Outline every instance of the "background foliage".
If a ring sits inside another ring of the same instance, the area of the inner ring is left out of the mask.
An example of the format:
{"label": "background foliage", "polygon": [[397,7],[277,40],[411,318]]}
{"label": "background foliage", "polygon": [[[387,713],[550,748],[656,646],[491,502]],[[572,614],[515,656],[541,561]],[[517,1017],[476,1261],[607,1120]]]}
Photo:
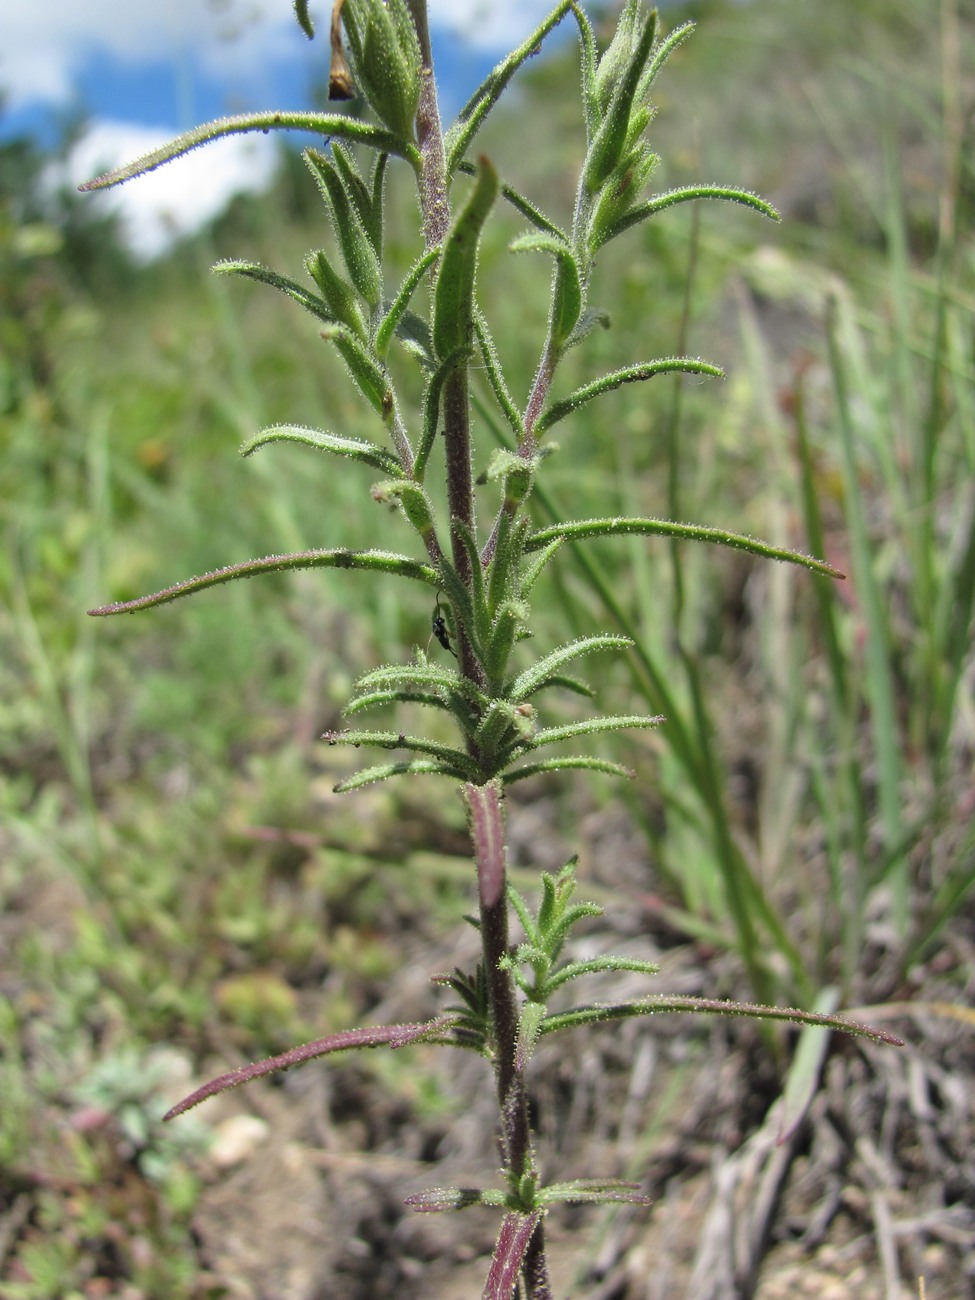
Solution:
{"label": "background foliage", "polygon": [[[241,462],[231,452],[262,424],[319,423],[354,436],[358,409],[349,381],[289,303],[205,273],[215,258],[242,256],[294,272],[321,237],[312,187],[291,157],[274,198],[240,200],[212,231],[147,269],[131,266],[109,227],[94,226],[77,200],[52,213],[35,195],[43,159],[18,140],[0,148],[0,436],[5,488],[0,509],[0,901],[0,1088],[0,1189],[6,1232],[0,1274],[9,1296],[220,1294],[191,1225],[210,1175],[203,1128],[158,1125],[165,1103],[206,1058],[252,1057],[357,1022],[383,998],[385,977],[451,931],[470,900],[457,808],[419,786],[333,798],[341,755],[318,744],[356,674],[429,640],[430,608],[377,580],[365,605],[341,573],[265,577],[139,617],[96,626],[83,612],[252,555],[329,544],[331,515],[350,545],[371,545],[376,523],[367,474],[315,477],[301,448]],[[557,561],[557,608],[538,614],[537,642],[556,645],[567,611],[580,635],[614,624],[643,647],[630,663],[599,661],[601,701],[628,713],[635,692],[670,724],[627,743],[639,777],[625,798],[571,781],[524,786],[515,866],[552,866],[562,808],[581,800],[623,839],[596,841],[580,867],[665,948],[687,945],[711,970],[709,991],[799,1003],[970,1002],[975,831],[971,627],[975,588],[975,402],[973,398],[972,13],[956,4],[711,2],[676,7],[704,22],[661,81],[654,142],[665,162],[659,188],[701,177],[750,185],[784,212],[776,230],[746,214],[672,213],[601,259],[597,290],[614,328],[567,362],[566,390],[630,354],[698,353],[725,366],[728,381],[620,392],[561,426],[549,480],[585,514],[649,514],[712,522],[822,554],[850,575],[842,587],[742,557],[634,538]],[[502,176],[529,193],[562,195],[565,208],[582,133],[560,88],[577,75],[569,52],[534,65],[484,143]],[[502,289],[486,307],[513,385],[543,328],[549,267],[505,251],[521,228],[514,215],[494,227],[485,254]],[[385,1082],[413,1113],[443,1115],[452,1103],[425,1070]],[[494,444],[487,406],[476,433],[485,457]],[[392,249],[405,270],[419,250],[407,239]],[[603,603],[577,577],[587,563]],[[518,123],[532,113],[531,156]]]}

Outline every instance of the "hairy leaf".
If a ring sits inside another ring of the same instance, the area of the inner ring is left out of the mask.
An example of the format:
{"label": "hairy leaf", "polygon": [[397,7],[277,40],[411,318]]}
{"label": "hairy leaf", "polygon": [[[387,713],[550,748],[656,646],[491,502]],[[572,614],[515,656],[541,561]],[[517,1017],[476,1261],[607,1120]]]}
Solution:
{"label": "hairy leaf", "polygon": [[420,159],[414,148],[387,132],[352,118],[341,115],[306,112],[267,111],[217,119],[187,132],[160,148],[128,164],[111,170],[79,186],[82,192],[107,188],[148,172],[213,140],[227,135],[284,130],[299,130],[326,137],[335,136],[405,157],[416,165]]}

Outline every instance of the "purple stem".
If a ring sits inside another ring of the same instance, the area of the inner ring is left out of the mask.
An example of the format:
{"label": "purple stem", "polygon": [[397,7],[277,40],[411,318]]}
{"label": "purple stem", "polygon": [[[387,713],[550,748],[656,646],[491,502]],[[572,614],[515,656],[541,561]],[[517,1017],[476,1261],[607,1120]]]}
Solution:
{"label": "purple stem", "polygon": [[[504,807],[500,782],[493,781],[485,785],[465,784],[464,795],[468,806],[478,881],[482,946],[494,1036],[496,1089],[502,1121],[502,1146],[506,1172],[514,1181],[534,1171],[534,1155],[531,1144],[527,1093],[523,1074],[517,1067],[518,1013],[514,981],[510,972],[500,966],[509,951]],[[530,1300],[546,1300],[551,1295],[547,1274],[543,1223],[539,1221],[525,1255],[523,1273]]]}

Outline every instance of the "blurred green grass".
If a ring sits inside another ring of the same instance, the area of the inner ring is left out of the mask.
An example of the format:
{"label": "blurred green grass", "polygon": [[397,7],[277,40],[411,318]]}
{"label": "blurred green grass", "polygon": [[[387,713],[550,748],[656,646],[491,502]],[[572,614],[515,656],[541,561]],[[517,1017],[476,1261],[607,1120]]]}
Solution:
{"label": "blurred green grass", "polygon": [[[693,178],[747,183],[784,209],[781,229],[739,212],[668,213],[599,263],[596,297],[614,318],[567,365],[565,391],[607,367],[682,349],[726,366],[727,382],[624,389],[561,427],[546,491],[573,516],[647,513],[724,526],[823,554],[850,574],[842,586],[716,551],[631,538],[561,557],[535,629],[539,648],[612,623],[641,645],[630,663],[599,664],[605,702],[643,696],[670,724],[625,755],[640,775],[628,792],[598,788],[597,799],[623,799],[646,838],[646,882],[669,925],[739,954],[750,994],[811,1005],[823,985],[838,984],[848,1005],[889,997],[929,953],[975,884],[971,625],[975,594],[975,440],[971,130],[973,23],[951,3],[714,3],[687,6],[704,21],[660,85],[661,188]],[[76,1127],[56,1162],[44,1133],[86,1105],[93,1076],[109,1109],[123,1104],[96,1072],[107,1055],[135,1077],[160,1042],[200,1056],[228,1042],[247,1057],[351,1023],[368,1011],[420,922],[440,934],[467,909],[459,813],[431,787],[336,802],[317,736],[336,721],[352,675],[428,642],[430,610],[380,579],[366,588],[341,574],[268,577],[135,617],[95,624],[83,611],[234,561],[279,550],[375,541],[376,509],[363,468],[334,475],[302,449],[274,448],[244,463],[233,450],[262,424],[291,420],[356,434],[361,409],[312,328],[279,296],[208,276],[215,257],[244,255],[294,274],[303,254],[328,238],[293,172],[278,198],[240,201],[214,229],[152,268],[134,269],[76,216],[58,229],[22,199],[26,155],[6,147],[0,210],[0,450],[4,466],[0,571],[0,894],[4,940],[1,1162],[9,1188],[36,1196],[51,1168],[88,1189],[89,1214],[109,1213],[97,1189],[127,1164],[121,1147]],[[569,202],[581,135],[563,88],[577,77],[568,55],[539,63],[520,87],[516,123],[532,113],[533,151],[503,117],[485,143],[504,175],[531,195]],[[514,393],[526,392],[544,317],[548,270],[504,251],[521,226],[511,213],[495,227],[485,254],[486,307]],[[126,1266],[147,1295],[189,1294],[195,1267],[187,1224],[194,1194],[152,1123],[141,1140],[165,1214],[148,1273],[133,1254]],[[50,1191],[37,1219],[62,1245],[56,1259],[42,1251],[10,1295],[59,1296],[84,1278],[84,1233]],[[485,462],[494,440],[486,402],[476,432]],[[131,1103],[155,1115],[153,1084]],[[391,252],[407,266],[415,246],[408,238]],[[571,806],[570,784],[544,788]]]}

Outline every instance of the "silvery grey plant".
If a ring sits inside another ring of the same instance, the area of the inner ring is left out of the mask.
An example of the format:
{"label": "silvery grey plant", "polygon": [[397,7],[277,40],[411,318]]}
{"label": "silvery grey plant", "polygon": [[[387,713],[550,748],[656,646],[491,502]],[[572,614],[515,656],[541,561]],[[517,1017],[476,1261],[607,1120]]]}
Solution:
{"label": "silvery grey plant", "polygon": [[[426,1042],[480,1053],[493,1067],[499,1119],[501,1185],[491,1188],[440,1188],[409,1198],[417,1211],[449,1211],[476,1204],[498,1207],[501,1221],[484,1295],[549,1297],[544,1214],[558,1202],[647,1201],[638,1185],[603,1179],[545,1184],[530,1130],[527,1079],[534,1048],[542,1037],[602,1021],[685,1010],[794,1020],[897,1041],[841,1018],[741,1003],[668,996],[552,1011],[548,1005],[570,982],[600,971],[656,972],[652,963],[613,957],[574,962],[562,956],[570,928],[601,909],[574,901],[574,863],[540,878],[541,899],[536,910],[506,881],[504,792],[508,785],[537,773],[573,769],[630,777],[625,767],[587,754],[548,755],[549,747],[598,732],[658,727],[661,716],[595,716],[567,725],[545,725],[543,699],[556,690],[592,699],[590,687],[568,670],[582,656],[626,650],[627,639],[607,633],[571,640],[520,668],[512,663],[532,624],[531,597],[563,544],[635,533],[710,542],[839,577],[824,562],[725,530],[646,518],[569,519],[541,529],[532,522],[532,493],[552,446],[547,434],[559,421],[619,386],[671,372],[719,376],[717,366],[679,355],[626,364],[556,398],[552,389],[563,358],[609,319],[589,301],[597,255],[604,246],[673,205],[707,199],[731,201],[777,220],[770,204],[740,188],[702,185],[646,194],[659,160],[647,139],[653,86],[668,57],[693,30],[688,22],[663,37],[645,0],[625,0],[612,41],[601,53],[582,5],[565,0],[486,78],[446,133],[441,127],[425,0],[335,0],[330,21],[331,96],[364,99],[374,121],[335,112],[267,112],[217,120],[84,187],[94,189],[126,181],[225,134],[277,130],[308,131],[331,142],[304,155],[332,223],[334,242],[307,255],[303,282],[248,260],[221,262],[216,271],[250,278],[286,293],[314,317],[364,400],[363,436],[354,438],[293,424],[262,429],[242,448],[244,455],[285,440],[367,465],[382,477],[370,490],[374,502],[391,505],[416,543],[414,553],[336,546],[235,564],[138,599],[90,611],[100,616],[146,609],[219,584],[273,570],[332,567],[393,575],[424,587],[434,603],[431,631],[440,648],[367,673],[356,682],[347,717],[406,704],[452,718],[455,740],[351,726],[324,739],[397,755],[339,783],[340,792],[407,774],[440,776],[458,784],[467,808],[477,888],[482,956],[476,969],[441,978],[456,999],[435,1020],[341,1032],[215,1079],[174,1107],[171,1117],[228,1088],[311,1059],[349,1050]],[[587,138],[570,229],[562,229],[535,201],[504,183],[487,156],[472,154],[477,134],[516,72],[557,24],[570,17],[576,23],[582,66],[582,112]],[[510,390],[476,286],[479,243],[496,204],[503,201],[519,212],[527,228],[510,249],[543,254],[554,264],[547,324],[530,390],[522,403]],[[400,284],[387,286],[384,269],[385,177],[393,163],[413,170],[424,250]],[[472,455],[470,374],[482,366],[508,436],[486,465]],[[408,410],[387,363],[392,348],[405,348],[423,377],[422,408]],[[447,512],[440,518],[427,487],[441,433]],[[296,17],[309,37],[315,35],[306,0],[295,0]],[[509,937],[512,912],[522,929],[520,943]]]}

